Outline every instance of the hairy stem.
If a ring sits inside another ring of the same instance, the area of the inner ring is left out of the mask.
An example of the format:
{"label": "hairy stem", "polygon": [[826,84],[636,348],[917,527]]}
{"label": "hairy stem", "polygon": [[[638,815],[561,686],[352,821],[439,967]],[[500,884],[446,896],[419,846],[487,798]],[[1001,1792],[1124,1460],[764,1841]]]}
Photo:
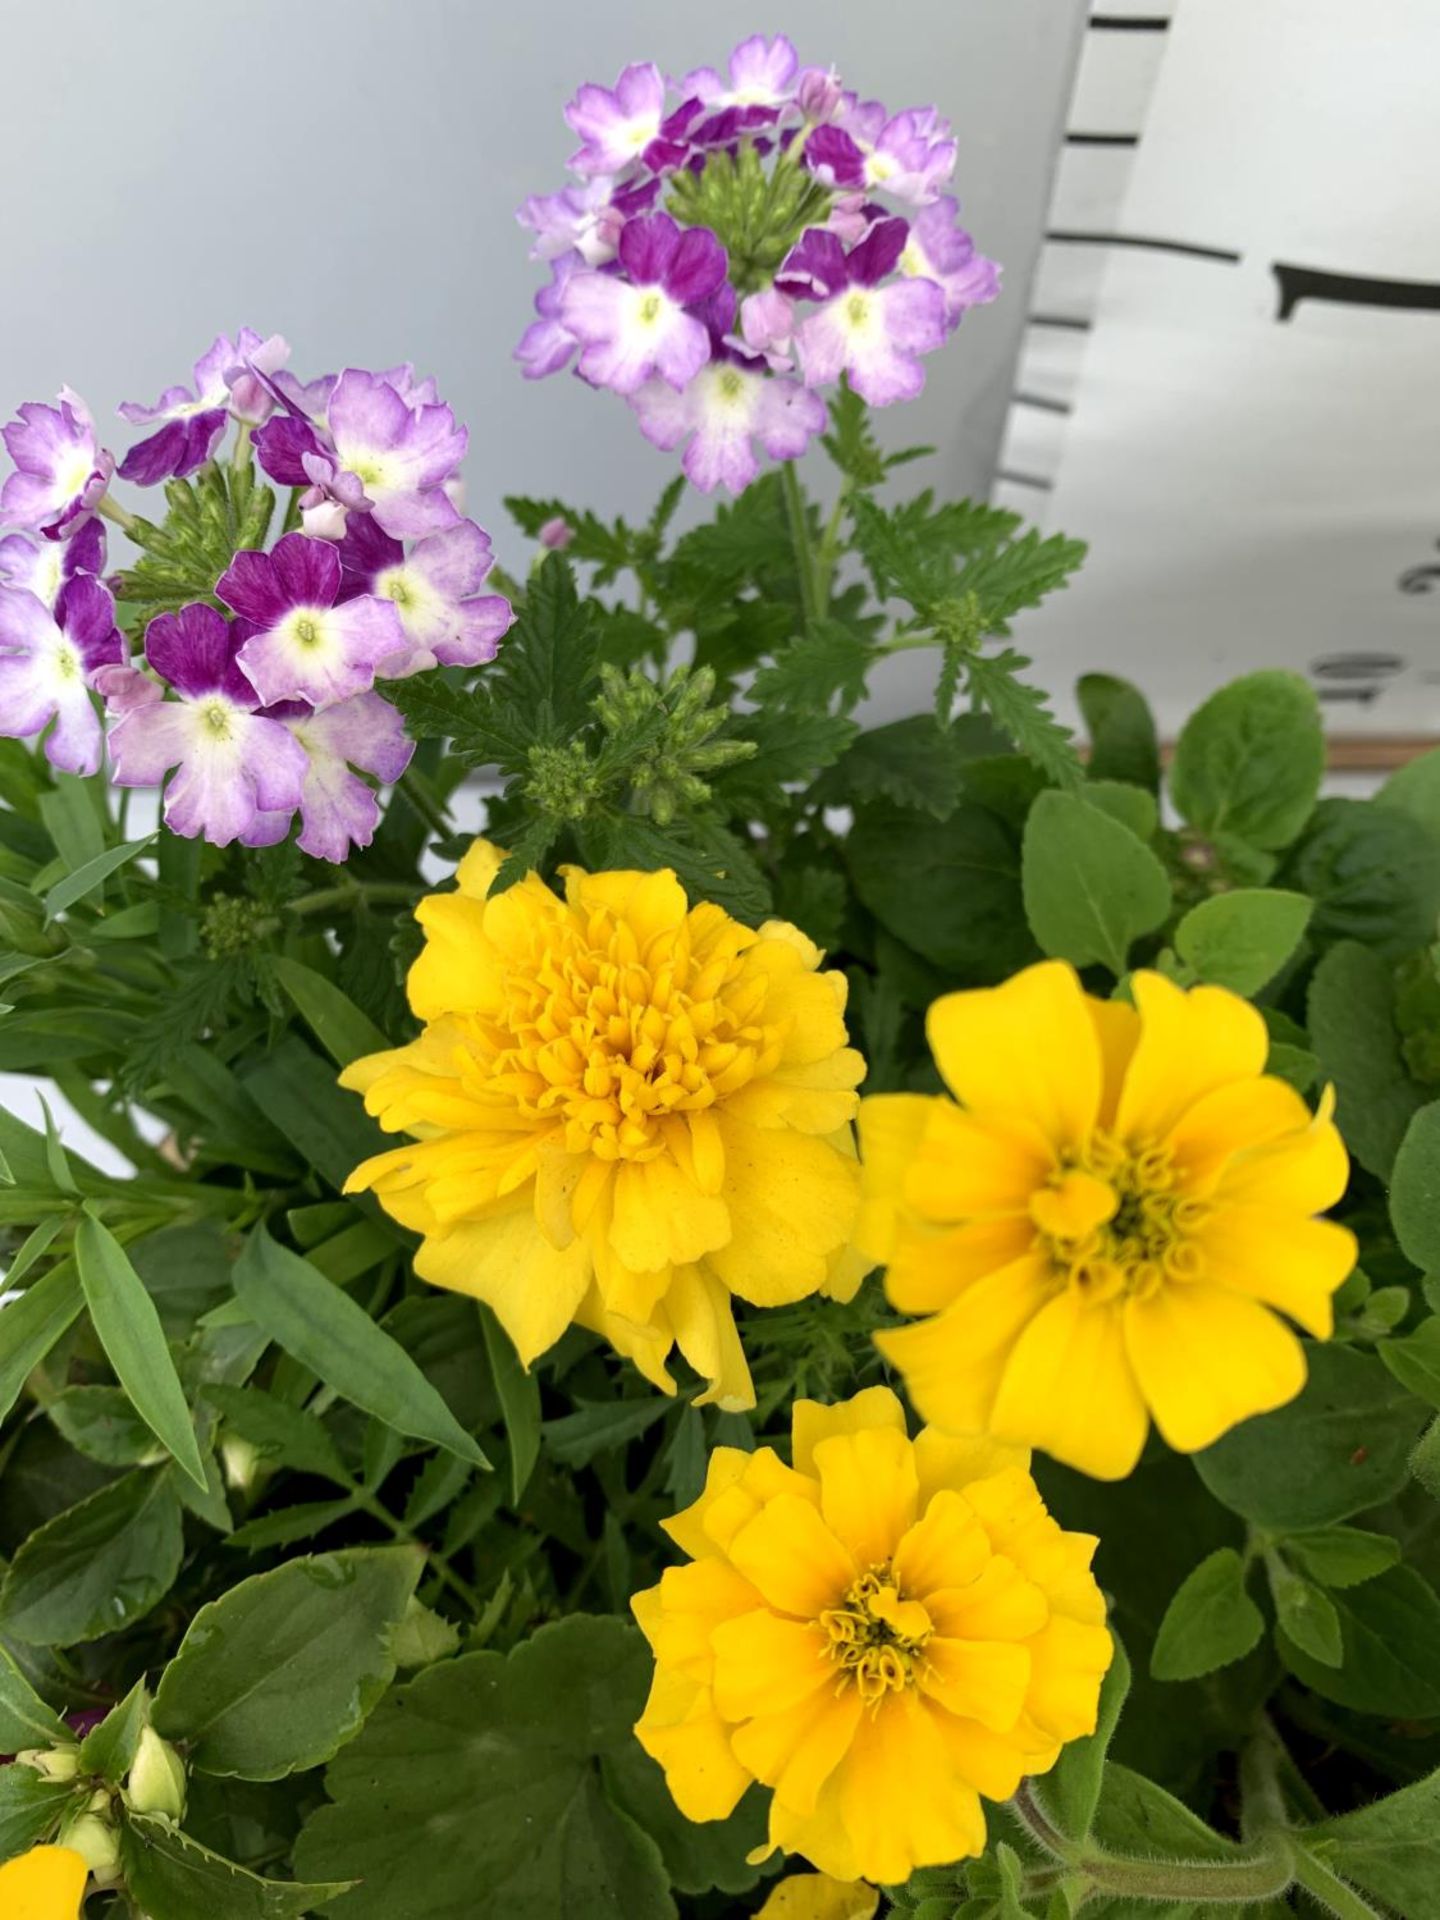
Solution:
{"label": "hairy stem", "polygon": [[839,555],[840,540],[844,517],[853,483],[848,475],[842,478],[836,502],[823,532],[816,568],[816,598],[821,614],[828,613],[831,600],[834,575]]}
{"label": "hairy stem", "polygon": [[1332,1871],[1329,1866],[1297,1844],[1293,1848],[1294,1881],[1338,1920],[1381,1920],[1378,1910]]}

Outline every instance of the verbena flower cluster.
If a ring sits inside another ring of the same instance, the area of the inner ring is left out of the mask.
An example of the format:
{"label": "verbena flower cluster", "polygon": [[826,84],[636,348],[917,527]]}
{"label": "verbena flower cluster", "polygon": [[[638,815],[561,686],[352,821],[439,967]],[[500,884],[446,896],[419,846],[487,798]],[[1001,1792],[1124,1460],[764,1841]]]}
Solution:
{"label": "verbena flower cluster", "polygon": [[[299,813],[301,850],[334,863],[370,841],[379,815],[374,783],[399,779],[413,751],[398,713],[376,685],[439,665],[478,665],[492,658],[513,615],[506,599],[482,590],[493,560],[490,539],[455,503],[467,432],[409,365],[377,373],[354,368],[304,384],[286,370],[287,342],[248,330],[219,338],[194,366],[192,386],[169,386],[153,406],[123,403],[121,417],[152,430],[116,465],[82,400],[65,388],[56,406],[28,403],[2,434],[15,469],[0,492],[0,523],[16,529],[0,541],[0,734],[26,738],[41,734],[50,764],[76,775],[98,772],[107,735],[111,777],[118,787],[165,788],[164,819],[170,830],[220,845],[266,846],[285,839]],[[113,476],[147,486],[210,472],[233,423],[232,471],[253,489],[252,446],[266,475],[293,489],[289,529],[267,553],[232,539],[201,596],[149,620],[136,658],[117,618],[115,582],[105,579],[106,539],[99,515],[142,529],[109,495]]]}
{"label": "verbena flower cluster", "polygon": [[673,83],[653,63],[627,66],[613,88],[583,85],[565,111],[580,144],[569,162],[579,183],[526,201],[518,217],[536,235],[532,254],[552,269],[516,355],[528,377],[543,377],[573,364],[583,380],[625,396],[650,442],[667,451],[684,445],[684,472],[699,489],[742,491],[759,472],[757,446],[778,461],[798,458],[828,419],[820,392],[844,378],[872,407],[914,398],[924,386],[923,356],[940,348],[968,309],[996,298],[999,273],[958,223],[958,202],[947,192],[958,153],[949,125],[932,106],[895,112],[846,90],[834,72],[803,65],[788,38],[756,36],[737,46],[725,72],[700,67]]}

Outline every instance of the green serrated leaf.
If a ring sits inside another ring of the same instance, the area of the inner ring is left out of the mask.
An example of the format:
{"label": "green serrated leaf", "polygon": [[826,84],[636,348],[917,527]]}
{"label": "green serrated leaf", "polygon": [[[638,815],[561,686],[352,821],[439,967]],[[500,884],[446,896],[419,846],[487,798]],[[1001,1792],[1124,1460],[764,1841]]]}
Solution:
{"label": "green serrated leaf", "polygon": [[193,1920],[200,1914],[207,1920],[298,1920],[348,1891],[349,1881],[307,1883],[267,1880],[214,1853],[164,1819],[126,1811],[122,1827],[122,1860],[128,1889],[151,1920]]}
{"label": "green serrated leaf", "polygon": [[1186,1579],[1167,1607],[1152,1652],[1150,1666],[1154,1679],[1176,1681],[1196,1679],[1244,1657],[1257,1645],[1264,1631],[1264,1618],[1245,1590],[1245,1565],[1234,1548],[1222,1548],[1209,1555]]}
{"label": "green serrated leaf", "polygon": [[991,715],[1006,736],[1056,784],[1070,789],[1079,785],[1083,774],[1070,730],[1055,720],[1044,692],[1018,677],[1032,662],[1010,647],[992,656],[972,654],[966,660],[967,687],[973,701]]}

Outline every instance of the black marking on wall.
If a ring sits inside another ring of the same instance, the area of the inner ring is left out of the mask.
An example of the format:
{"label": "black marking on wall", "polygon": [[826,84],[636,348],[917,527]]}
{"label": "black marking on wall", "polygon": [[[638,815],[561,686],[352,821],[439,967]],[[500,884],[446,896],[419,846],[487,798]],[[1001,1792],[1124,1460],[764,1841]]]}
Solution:
{"label": "black marking on wall", "polygon": [[1013,404],[1025,406],[1052,413],[1063,415],[1070,415],[1074,408],[1068,403],[1061,400],[1017,390],[1012,396]]}
{"label": "black marking on wall", "polygon": [[1136,16],[1097,14],[1090,16],[1088,25],[1091,30],[1099,30],[1135,32],[1163,32],[1169,29],[1171,22],[1167,16]]}
{"label": "black marking on wall", "polygon": [[1076,146],[1123,148],[1134,148],[1140,144],[1140,133],[1067,131],[1064,137],[1066,144]]}
{"label": "black marking on wall", "polygon": [[1013,485],[1028,487],[1044,491],[1052,491],[1055,483],[1050,479],[1005,468],[997,468],[995,478]]}
{"label": "black marking on wall", "polygon": [[1425,282],[1340,273],[1275,261],[1271,268],[1278,286],[1278,322],[1288,322],[1305,299],[1326,303],[1391,309],[1440,311],[1440,282]]}
{"label": "black marking on wall", "polygon": [[1038,314],[1028,315],[1027,326],[1042,327],[1080,332],[1087,332],[1093,329],[1093,320],[1078,316]]}
{"label": "black marking on wall", "polygon": [[1157,237],[1096,233],[1073,230],[1048,230],[1044,237],[1047,243],[1102,246],[1166,252],[1181,256],[1209,260],[1229,264],[1239,264],[1242,254],[1234,250],[1169,240]]}
{"label": "black marking on wall", "polygon": [[[1440,591],[1440,564],[1432,562],[1409,568],[1399,576],[1397,584],[1401,592],[1411,595],[1424,594]],[[1440,550],[1440,541],[1436,541],[1437,550]]]}

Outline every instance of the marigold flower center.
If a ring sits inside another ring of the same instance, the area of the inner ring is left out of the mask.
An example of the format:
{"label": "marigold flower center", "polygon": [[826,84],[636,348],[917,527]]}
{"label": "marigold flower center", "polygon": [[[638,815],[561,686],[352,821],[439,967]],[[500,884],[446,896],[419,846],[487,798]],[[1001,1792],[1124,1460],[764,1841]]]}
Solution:
{"label": "marigold flower center", "polygon": [[818,1621],[827,1638],[826,1652],[838,1669],[838,1683],[842,1687],[853,1682],[867,1706],[877,1706],[889,1692],[900,1692],[915,1682],[917,1666],[934,1625],[922,1603],[902,1598],[888,1563],[868,1569],[848,1588],[841,1606],[823,1611]]}
{"label": "marigold flower center", "polygon": [[632,927],[605,911],[547,930],[527,965],[506,968],[497,1015],[474,1017],[475,1064],[486,1092],[514,1102],[530,1118],[564,1122],[566,1151],[612,1160],[650,1160],[665,1150],[667,1122],[700,1113],[756,1077],[772,1071],[780,1055],[784,1033],[762,1019],[767,989],[762,978],[744,977],[744,954],[727,948],[703,957],[692,956],[685,927],[655,935],[642,952]]}
{"label": "marigold flower center", "polygon": [[1184,1192],[1182,1177],[1167,1146],[1124,1144],[1098,1129],[1083,1148],[1066,1157],[1048,1184],[1031,1196],[1030,1213],[1059,1283],[1076,1287],[1095,1303],[1123,1296],[1150,1297],[1164,1282],[1194,1279],[1201,1269],[1201,1256],[1192,1236],[1208,1210]]}

